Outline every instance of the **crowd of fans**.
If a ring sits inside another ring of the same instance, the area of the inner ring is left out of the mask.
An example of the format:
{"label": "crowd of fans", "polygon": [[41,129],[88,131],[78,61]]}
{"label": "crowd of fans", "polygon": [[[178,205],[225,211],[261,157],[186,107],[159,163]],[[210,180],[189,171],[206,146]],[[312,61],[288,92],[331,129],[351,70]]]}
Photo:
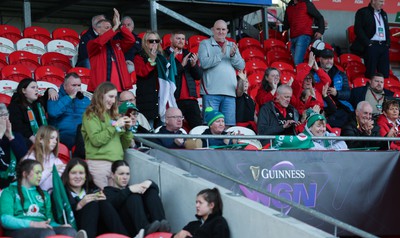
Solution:
{"label": "crowd of fans", "polygon": [[[330,46],[318,51],[306,50],[312,39],[320,39],[323,33],[323,25],[319,25],[317,32],[302,29],[295,21],[294,12],[301,3],[307,3],[299,16],[308,22],[314,16],[320,24],[324,19],[309,1],[292,0],[285,20],[286,28],[292,29],[292,41],[293,66],[297,66],[294,76],[284,82],[281,77],[282,70],[274,67],[266,68],[257,86],[250,84],[238,44],[227,40],[227,22],[217,20],[212,28],[213,36],[199,43],[198,52],[191,52],[185,48],[186,37],[184,31],[171,32],[171,44],[163,50],[159,34],[154,31],[147,31],[141,40],[134,32],[134,22],[129,16],[121,19],[116,8],[111,22],[102,15],[92,17],[92,27],[81,37],[77,66],[91,68],[91,79],[88,90],[94,93],[91,99],[83,95],[80,76],[75,73],[68,73],[58,92],[52,88],[47,89],[43,96],[39,96],[37,82],[30,77],[21,81],[8,107],[0,103],[1,188],[3,192],[0,206],[1,222],[7,234],[16,237],[26,237],[21,230],[30,229],[33,237],[44,237],[51,230],[58,234],[95,236],[100,232],[112,232],[139,237],[157,231],[170,231],[155,182],[150,180],[129,186],[130,173],[128,164],[122,160],[126,148],[139,148],[133,137],[137,133],[186,134],[188,130],[206,125],[202,135],[227,135],[226,139],[186,140],[182,138],[158,138],[153,141],[169,149],[232,146],[241,141],[227,137],[241,132],[226,132],[230,126],[241,125],[253,130],[259,135],[336,136],[335,131],[340,131],[342,136],[398,137],[399,133],[399,105],[392,92],[384,88],[384,79],[387,75],[386,66],[378,65],[369,58],[367,67],[377,67],[366,71],[371,83],[351,89],[349,79],[335,59],[336,54]],[[218,227],[219,237],[229,237],[229,230],[222,214],[222,203],[218,190],[210,189],[199,192],[196,202],[198,221],[190,223],[173,237],[186,237],[195,234],[199,237],[211,237],[214,226]],[[48,194],[53,190],[53,165],[62,179],[77,223],[78,233],[69,227],[53,222]],[[313,140],[308,149],[321,150],[338,150],[354,148],[399,149],[400,145],[395,141],[387,148],[386,143],[375,141]],[[60,143],[77,152],[80,158],[73,158],[66,165],[57,157]],[[136,95],[129,90],[134,83],[129,76],[133,71],[137,74]],[[203,110],[199,108],[196,81],[200,81]],[[380,47],[380,41],[389,37],[383,33],[377,41],[374,37],[369,45]],[[378,0],[372,0],[369,9],[382,10]],[[249,93],[249,87],[257,89],[255,94]],[[262,146],[269,147],[268,141],[261,141]]]}

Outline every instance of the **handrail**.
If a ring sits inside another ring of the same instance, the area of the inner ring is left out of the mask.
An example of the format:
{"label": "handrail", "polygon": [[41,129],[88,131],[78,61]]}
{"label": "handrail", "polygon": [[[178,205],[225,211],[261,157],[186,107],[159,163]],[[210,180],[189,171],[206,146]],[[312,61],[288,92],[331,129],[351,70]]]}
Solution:
{"label": "handrail", "polygon": [[[330,224],[334,225],[334,236],[337,237],[337,227],[352,233],[361,237],[368,238],[377,238],[377,236],[369,233],[329,216],[300,204],[298,204],[279,196],[267,191],[262,191],[248,183],[243,182],[240,180],[232,177],[214,169],[206,166],[197,162],[191,160],[181,155],[175,151],[166,148],[148,140],[144,139],[144,137],[149,138],[192,138],[196,136],[196,138],[210,138],[210,135],[187,135],[182,134],[178,135],[173,134],[135,134],[135,140],[136,140],[146,145],[159,150],[165,153],[169,154],[173,156],[207,171],[218,175],[224,178],[232,181],[238,184],[243,185],[260,193],[282,202],[296,208],[324,221]],[[233,136],[233,134],[231,138],[254,138],[255,136]],[[275,136],[256,136],[267,139],[275,139]],[[213,138],[227,138],[227,135],[223,136],[213,136]]]}

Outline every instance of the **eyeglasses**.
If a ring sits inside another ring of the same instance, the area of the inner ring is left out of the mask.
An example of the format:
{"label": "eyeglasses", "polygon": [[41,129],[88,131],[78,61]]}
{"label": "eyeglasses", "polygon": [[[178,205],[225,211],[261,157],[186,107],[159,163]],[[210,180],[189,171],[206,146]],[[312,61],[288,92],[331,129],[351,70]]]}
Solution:
{"label": "eyeglasses", "polygon": [[150,43],[158,43],[161,41],[158,39],[148,39],[147,41]]}
{"label": "eyeglasses", "polygon": [[132,111],[130,114],[131,115],[136,116],[140,113],[137,111]]}
{"label": "eyeglasses", "polygon": [[183,116],[170,116],[166,118],[171,118],[181,120],[185,119],[184,118]]}
{"label": "eyeglasses", "polygon": [[4,117],[9,116],[9,113],[0,113],[0,117]]}

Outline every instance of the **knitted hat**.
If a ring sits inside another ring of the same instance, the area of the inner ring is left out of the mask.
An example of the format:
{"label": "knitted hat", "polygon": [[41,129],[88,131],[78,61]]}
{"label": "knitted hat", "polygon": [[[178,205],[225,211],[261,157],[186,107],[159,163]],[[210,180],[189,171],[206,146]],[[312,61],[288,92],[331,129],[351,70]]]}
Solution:
{"label": "knitted hat", "polygon": [[205,110],[205,120],[208,126],[209,126],[215,121],[220,118],[224,118],[224,115],[220,112],[213,110],[213,108],[211,107],[207,107]]}
{"label": "knitted hat", "polygon": [[311,109],[307,109],[306,113],[307,115],[307,128],[310,128],[316,121],[323,120],[326,122],[326,118],[322,115],[318,113],[316,113]]}
{"label": "knitted hat", "polygon": [[119,109],[119,114],[125,114],[129,109],[139,111],[135,105],[135,104],[132,103],[128,101],[127,101],[125,102],[124,102],[119,106],[118,111]]}
{"label": "knitted hat", "polygon": [[333,58],[334,56],[334,52],[330,49],[325,49],[320,52],[320,57],[325,58]]}

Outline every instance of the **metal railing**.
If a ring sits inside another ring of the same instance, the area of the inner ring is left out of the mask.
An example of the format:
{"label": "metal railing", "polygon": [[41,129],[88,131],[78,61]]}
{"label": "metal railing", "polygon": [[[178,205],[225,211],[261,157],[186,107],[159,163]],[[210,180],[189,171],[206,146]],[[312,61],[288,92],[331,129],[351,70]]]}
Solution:
{"label": "metal railing", "polygon": [[[378,238],[374,235],[355,227],[329,216],[300,204],[291,201],[267,191],[262,191],[248,183],[232,177],[214,169],[185,157],[173,150],[168,149],[160,145],[145,139],[146,138],[154,139],[155,138],[193,138],[206,139],[210,138],[217,139],[224,139],[228,138],[233,139],[267,139],[271,141],[275,139],[275,136],[262,136],[228,135],[194,135],[178,134],[180,135],[172,134],[135,134],[135,140],[145,145],[173,156],[190,164],[220,176],[233,182],[247,187],[267,196],[289,205],[306,213],[323,221],[333,225],[334,227],[333,235],[337,238],[337,228],[340,228],[355,235],[366,238]],[[374,141],[392,141],[400,141],[400,138],[369,137],[339,137],[312,137],[312,139],[331,140],[351,140]],[[280,217],[288,216],[281,211]]]}

